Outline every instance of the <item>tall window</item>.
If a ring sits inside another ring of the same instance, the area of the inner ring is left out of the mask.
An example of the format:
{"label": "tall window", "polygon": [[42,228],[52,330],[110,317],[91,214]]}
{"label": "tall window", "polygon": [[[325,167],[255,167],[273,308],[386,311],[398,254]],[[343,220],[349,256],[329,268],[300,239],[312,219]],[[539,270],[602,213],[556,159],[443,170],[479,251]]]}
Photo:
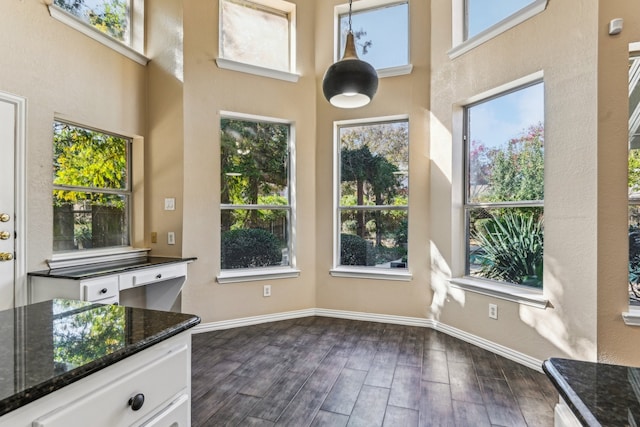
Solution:
{"label": "tall window", "polygon": [[131,139],[86,128],[59,121],[55,121],[53,127],[54,132],[53,151],[53,209],[54,213],[53,248],[54,252],[73,251],[101,248],[130,246],[130,218],[131,202],[130,165]]}
{"label": "tall window", "polygon": [[339,150],[338,162],[339,180],[338,200],[337,204],[339,253],[335,265],[342,266],[370,267],[386,269],[393,268],[407,269],[408,217],[408,171],[409,153],[408,120],[399,120],[343,125],[338,126]]}
{"label": "tall window", "polygon": [[640,306],[640,56],[632,56],[630,60],[629,75],[629,143],[628,166],[629,222],[629,293],[631,305]]}
{"label": "tall window", "polygon": [[290,265],[292,247],[291,238],[291,220],[292,212],[290,174],[291,126],[287,123],[241,118],[226,117],[221,120],[221,269],[258,268]]}
{"label": "tall window", "polygon": [[130,0],[55,0],[54,4],[73,15],[82,21],[94,27],[117,40],[129,45],[130,37],[130,8],[131,4]]}
{"label": "tall window", "polygon": [[[377,69],[381,69],[402,66],[409,64],[409,8],[408,1],[396,1],[390,0],[385,5],[368,8],[356,10],[352,13],[352,29],[356,43],[356,48],[359,58],[369,63]],[[348,13],[340,13],[339,18],[339,59],[343,55],[346,41],[346,37],[349,27]]]}
{"label": "tall window", "polygon": [[497,23],[513,15],[527,6],[535,2],[537,0],[465,0],[465,40],[473,37]]}
{"label": "tall window", "polygon": [[466,275],[503,282],[542,288],[543,250],[544,151],[544,86],[542,82],[537,82],[467,106],[465,110],[465,142],[466,158],[465,177]]}
{"label": "tall window", "polygon": [[288,72],[292,72],[295,68],[294,59],[295,48],[294,29],[295,4],[280,0],[220,0],[220,57],[229,60],[261,67]]}

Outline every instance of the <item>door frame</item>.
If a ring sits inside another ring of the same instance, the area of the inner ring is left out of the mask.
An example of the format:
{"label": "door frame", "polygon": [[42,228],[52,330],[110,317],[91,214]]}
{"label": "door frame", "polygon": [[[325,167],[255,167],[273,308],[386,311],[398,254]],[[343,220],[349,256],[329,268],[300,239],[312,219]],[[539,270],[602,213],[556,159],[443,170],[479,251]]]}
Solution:
{"label": "door frame", "polygon": [[15,253],[14,264],[14,307],[22,306],[27,304],[27,280],[26,263],[27,249],[26,240],[27,236],[26,229],[26,125],[27,118],[26,98],[0,91],[0,101],[13,104],[15,109],[14,162],[14,227],[15,231],[14,246]]}

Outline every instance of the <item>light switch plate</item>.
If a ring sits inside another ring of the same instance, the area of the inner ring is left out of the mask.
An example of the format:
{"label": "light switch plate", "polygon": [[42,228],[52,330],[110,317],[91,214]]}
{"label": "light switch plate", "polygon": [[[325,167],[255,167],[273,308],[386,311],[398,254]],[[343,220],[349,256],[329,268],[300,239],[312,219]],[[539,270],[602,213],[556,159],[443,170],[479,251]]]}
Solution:
{"label": "light switch plate", "polygon": [[175,198],[165,198],[164,201],[164,209],[167,210],[175,210]]}

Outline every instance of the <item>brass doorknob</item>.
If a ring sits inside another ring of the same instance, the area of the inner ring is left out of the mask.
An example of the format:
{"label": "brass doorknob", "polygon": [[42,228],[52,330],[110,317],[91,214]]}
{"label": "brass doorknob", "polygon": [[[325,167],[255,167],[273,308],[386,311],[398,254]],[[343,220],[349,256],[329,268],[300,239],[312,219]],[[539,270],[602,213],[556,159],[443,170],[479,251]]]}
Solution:
{"label": "brass doorknob", "polygon": [[0,240],[6,240],[10,238],[11,234],[10,232],[6,231],[0,231]]}
{"label": "brass doorknob", "polygon": [[10,220],[10,216],[9,215],[5,213],[1,213],[0,216],[0,222],[8,222]]}
{"label": "brass doorknob", "polygon": [[0,252],[0,261],[9,261],[13,260],[13,254],[6,252]]}

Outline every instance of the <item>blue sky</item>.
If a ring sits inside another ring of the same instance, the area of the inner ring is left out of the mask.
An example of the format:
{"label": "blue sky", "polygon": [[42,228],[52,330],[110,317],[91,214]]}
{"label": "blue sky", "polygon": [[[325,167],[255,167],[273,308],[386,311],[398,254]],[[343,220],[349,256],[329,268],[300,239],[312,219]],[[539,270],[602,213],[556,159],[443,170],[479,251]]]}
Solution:
{"label": "blue sky", "polygon": [[468,14],[469,18],[468,27],[468,38],[472,37],[485,29],[511,15],[529,4],[534,2],[534,0],[488,0],[467,0]]}

